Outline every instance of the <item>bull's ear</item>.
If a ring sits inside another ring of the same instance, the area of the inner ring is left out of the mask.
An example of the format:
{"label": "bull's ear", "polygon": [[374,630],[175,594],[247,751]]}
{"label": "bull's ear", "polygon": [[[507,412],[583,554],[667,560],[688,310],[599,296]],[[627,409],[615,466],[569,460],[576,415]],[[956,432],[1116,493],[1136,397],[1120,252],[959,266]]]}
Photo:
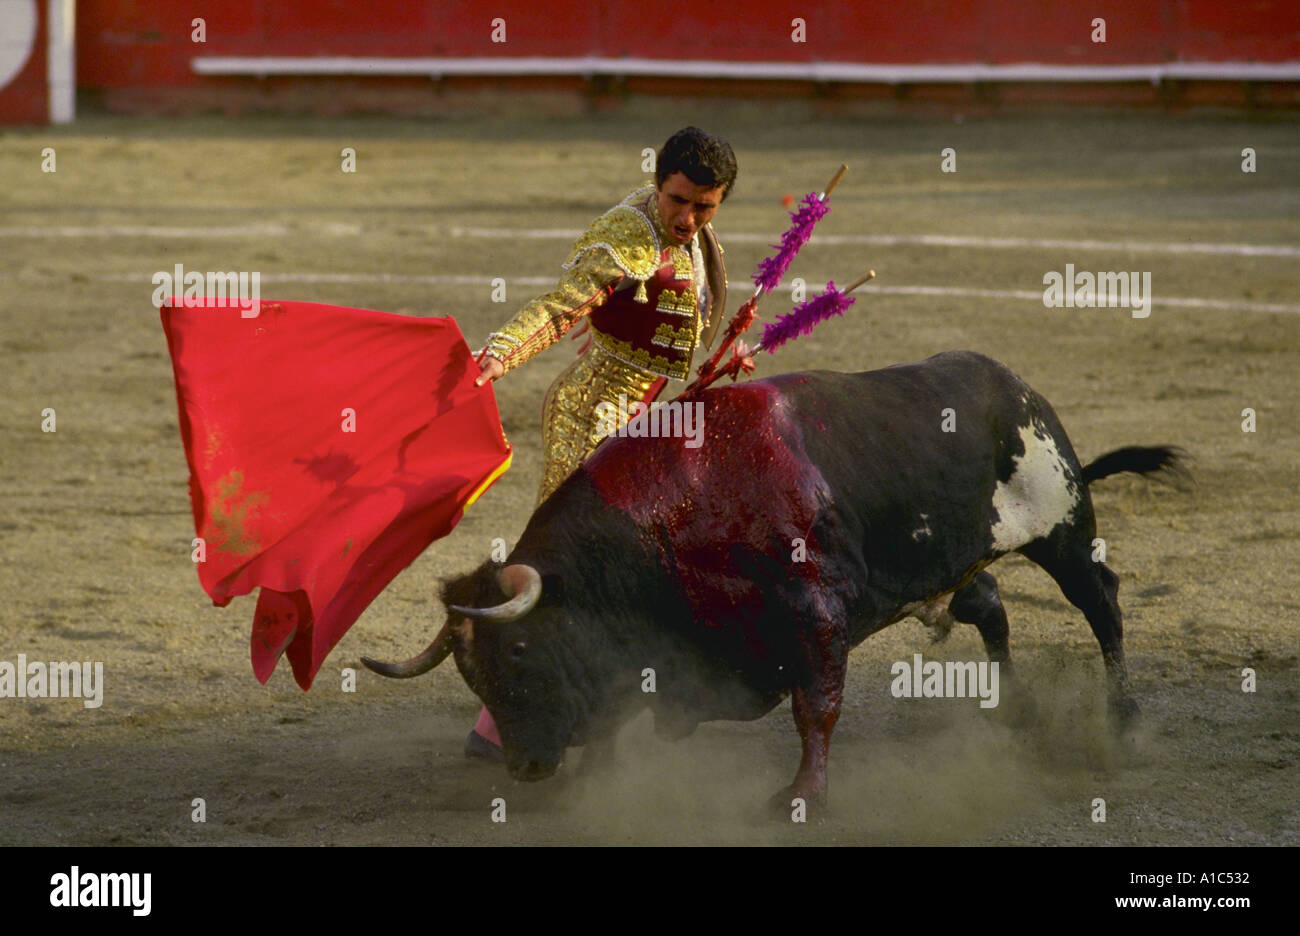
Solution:
{"label": "bull's ear", "polygon": [[442,600],[445,605],[458,605],[470,607],[490,607],[506,600],[497,583],[496,574],[500,566],[486,559],[472,572],[444,580],[442,586]]}
{"label": "bull's ear", "polygon": [[562,579],[556,574],[547,574],[542,576],[543,589],[542,596],[542,601],[549,604],[562,604],[564,600],[564,592]]}

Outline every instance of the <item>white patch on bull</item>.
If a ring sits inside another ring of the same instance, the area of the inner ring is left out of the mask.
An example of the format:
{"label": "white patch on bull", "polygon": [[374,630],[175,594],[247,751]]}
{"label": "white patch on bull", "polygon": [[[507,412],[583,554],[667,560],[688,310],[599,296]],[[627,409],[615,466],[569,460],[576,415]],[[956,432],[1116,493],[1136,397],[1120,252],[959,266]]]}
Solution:
{"label": "white patch on bull", "polygon": [[932,642],[938,643],[946,639],[957,621],[948,610],[954,593],[948,593],[925,601],[909,603],[901,608],[899,619],[910,616],[918,619],[929,629]]}
{"label": "white patch on bull", "polygon": [[933,534],[928,523],[928,515],[923,513],[919,515],[922,522],[922,526],[911,532],[911,536],[913,540],[918,542],[924,537],[929,537]]}
{"label": "white patch on bull", "polygon": [[998,483],[991,503],[999,518],[991,528],[994,549],[1000,552],[1014,550],[1046,535],[1059,524],[1069,519],[1079,502],[1079,493],[1070,479],[1067,466],[1049,432],[1030,425],[1018,429],[1025,453],[1015,457],[1012,474],[1008,481]]}

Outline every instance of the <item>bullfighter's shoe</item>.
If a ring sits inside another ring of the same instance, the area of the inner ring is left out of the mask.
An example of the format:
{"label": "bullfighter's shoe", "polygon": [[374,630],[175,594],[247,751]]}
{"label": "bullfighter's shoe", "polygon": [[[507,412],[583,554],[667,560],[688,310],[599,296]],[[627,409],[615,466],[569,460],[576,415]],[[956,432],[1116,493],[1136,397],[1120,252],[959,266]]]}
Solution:
{"label": "bullfighter's shoe", "polygon": [[471,730],[467,738],[464,750],[465,757],[470,759],[481,758],[493,762],[504,763],[505,757],[502,747],[486,739],[475,730]]}

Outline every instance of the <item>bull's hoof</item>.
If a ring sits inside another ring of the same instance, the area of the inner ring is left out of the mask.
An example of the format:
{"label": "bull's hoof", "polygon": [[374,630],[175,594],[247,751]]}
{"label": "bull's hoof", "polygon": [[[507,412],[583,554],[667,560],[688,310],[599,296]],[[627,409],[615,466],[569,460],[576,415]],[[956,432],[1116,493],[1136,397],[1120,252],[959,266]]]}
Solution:
{"label": "bull's hoof", "polygon": [[827,798],[825,790],[802,790],[793,784],[776,793],[768,802],[768,810],[774,817],[789,821],[807,821],[822,814],[826,809]]}
{"label": "bull's hoof", "polygon": [[1111,698],[1109,702],[1109,714],[1113,730],[1120,734],[1131,731],[1136,728],[1140,720],[1141,710],[1135,699],[1127,696]]}
{"label": "bull's hoof", "polygon": [[1024,729],[1030,728],[1040,723],[1040,712],[1035,697],[1024,686],[1017,686],[1006,694],[1002,707],[1005,706],[1005,717],[1012,727]]}
{"label": "bull's hoof", "polygon": [[1123,750],[1131,754],[1136,753],[1138,746],[1138,737],[1141,720],[1140,708],[1135,700],[1129,697],[1111,698],[1108,706],[1112,733]]}

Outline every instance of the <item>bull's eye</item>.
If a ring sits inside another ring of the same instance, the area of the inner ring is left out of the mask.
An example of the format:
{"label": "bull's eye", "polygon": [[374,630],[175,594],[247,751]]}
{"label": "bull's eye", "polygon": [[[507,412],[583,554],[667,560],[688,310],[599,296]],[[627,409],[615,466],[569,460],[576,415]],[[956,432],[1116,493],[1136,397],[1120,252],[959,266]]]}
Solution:
{"label": "bull's eye", "polygon": [[522,659],[526,650],[526,643],[521,641],[514,644],[510,650],[510,658],[516,662]]}

